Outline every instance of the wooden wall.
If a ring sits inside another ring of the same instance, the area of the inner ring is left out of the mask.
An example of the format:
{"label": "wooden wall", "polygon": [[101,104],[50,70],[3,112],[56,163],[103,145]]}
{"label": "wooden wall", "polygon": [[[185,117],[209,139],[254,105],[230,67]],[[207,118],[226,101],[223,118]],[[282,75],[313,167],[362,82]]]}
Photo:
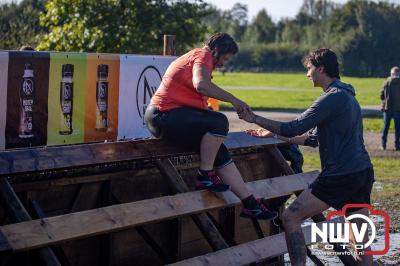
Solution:
{"label": "wooden wall", "polygon": [[[146,164],[140,169],[109,174],[98,175],[100,182],[69,185],[54,184],[49,187],[44,186],[26,190],[30,186],[16,186],[19,196],[30,212],[34,216],[31,202],[35,200],[43,210],[46,216],[51,216],[63,214],[73,211],[79,211],[114,204],[129,202],[171,194],[172,192],[166,179],[162,176],[154,165]],[[61,245],[62,249],[71,265],[116,265],[120,266],[131,265],[158,265],[163,264],[162,260],[152,248],[146,243],[138,230],[130,229],[107,235],[69,242]],[[140,229],[148,233],[163,250],[167,256],[183,259],[207,253],[213,251],[189,216],[179,219],[145,226]],[[246,181],[251,181],[283,175],[267,152],[263,151],[259,151],[246,154],[234,154],[234,160]],[[241,243],[256,239],[257,236],[250,220],[239,217],[241,206],[224,210],[215,210],[210,214],[226,228],[226,233],[232,237],[237,243]],[[193,190],[198,164],[198,156],[194,155],[174,158],[172,160],[188,185]],[[268,222],[261,222],[264,233],[269,233],[270,227]],[[3,211],[0,207],[0,220],[2,224],[8,223]],[[31,265],[37,264],[37,260],[30,260]]]}

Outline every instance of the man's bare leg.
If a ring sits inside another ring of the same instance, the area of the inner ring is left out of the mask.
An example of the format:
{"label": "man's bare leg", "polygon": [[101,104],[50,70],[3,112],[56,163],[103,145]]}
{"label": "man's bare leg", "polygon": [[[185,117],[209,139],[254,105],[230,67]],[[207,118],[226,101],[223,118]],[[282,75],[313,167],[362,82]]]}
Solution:
{"label": "man's bare leg", "polygon": [[[368,255],[362,254],[364,255],[360,255],[356,256],[357,264],[358,265],[369,266],[373,264],[373,257],[370,255],[366,256]],[[354,223],[357,225],[358,230],[360,230],[361,226],[365,221],[365,220],[357,218],[355,218],[350,221],[346,221],[350,223],[350,242],[354,244],[356,243],[356,241],[354,234],[352,230],[351,224]],[[369,216],[369,212],[367,208],[362,209],[357,211],[351,212],[346,216],[349,216],[355,214],[361,214],[367,216]],[[367,243],[369,239],[368,232],[367,230],[367,232],[364,236],[362,244],[363,244]],[[362,251],[367,251],[371,250],[370,246]],[[356,250],[354,246],[354,251],[357,252],[361,250]]]}
{"label": "man's bare leg", "polygon": [[306,248],[305,241],[303,233],[301,229],[301,225],[302,221],[306,219],[322,212],[331,207],[324,202],[320,200],[311,193],[311,189],[307,189],[300,194],[297,198],[284,212],[282,216],[282,221],[284,226],[285,232],[285,236],[290,259],[292,266],[304,266],[306,263]]}

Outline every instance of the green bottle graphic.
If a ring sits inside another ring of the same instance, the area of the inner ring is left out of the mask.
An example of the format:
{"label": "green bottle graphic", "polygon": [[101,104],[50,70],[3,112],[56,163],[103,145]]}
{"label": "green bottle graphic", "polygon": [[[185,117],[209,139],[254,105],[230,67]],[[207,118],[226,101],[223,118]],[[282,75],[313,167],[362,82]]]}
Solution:
{"label": "green bottle graphic", "polygon": [[60,99],[61,115],[59,135],[68,135],[72,134],[73,130],[72,118],[73,112],[73,77],[74,65],[70,64],[62,64],[62,77],[60,85]]}

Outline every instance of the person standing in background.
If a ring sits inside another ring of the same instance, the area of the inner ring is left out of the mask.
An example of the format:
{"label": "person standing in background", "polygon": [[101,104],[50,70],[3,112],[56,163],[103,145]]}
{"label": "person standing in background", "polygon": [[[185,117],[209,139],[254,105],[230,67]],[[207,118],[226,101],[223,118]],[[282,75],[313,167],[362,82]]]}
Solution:
{"label": "person standing in background", "polygon": [[381,148],[386,151],[387,137],[390,126],[391,121],[393,117],[395,128],[395,148],[397,151],[400,150],[400,71],[399,67],[396,66],[391,69],[389,77],[385,81],[381,91],[380,98],[382,102],[382,108],[384,124],[381,140]]}

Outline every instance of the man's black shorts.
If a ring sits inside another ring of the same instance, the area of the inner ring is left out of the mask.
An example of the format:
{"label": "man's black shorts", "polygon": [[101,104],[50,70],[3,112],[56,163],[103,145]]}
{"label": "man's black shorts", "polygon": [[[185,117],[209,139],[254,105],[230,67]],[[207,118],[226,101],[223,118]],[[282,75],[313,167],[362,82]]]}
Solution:
{"label": "man's black shorts", "polygon": [[318,177],[310,186],[313,195],[335,209],[340,210],[347,204],[370,204],[370,195],[374,181],[374,172],[373,168],[367,168],[369,169],[349,174],[338,176]]}

